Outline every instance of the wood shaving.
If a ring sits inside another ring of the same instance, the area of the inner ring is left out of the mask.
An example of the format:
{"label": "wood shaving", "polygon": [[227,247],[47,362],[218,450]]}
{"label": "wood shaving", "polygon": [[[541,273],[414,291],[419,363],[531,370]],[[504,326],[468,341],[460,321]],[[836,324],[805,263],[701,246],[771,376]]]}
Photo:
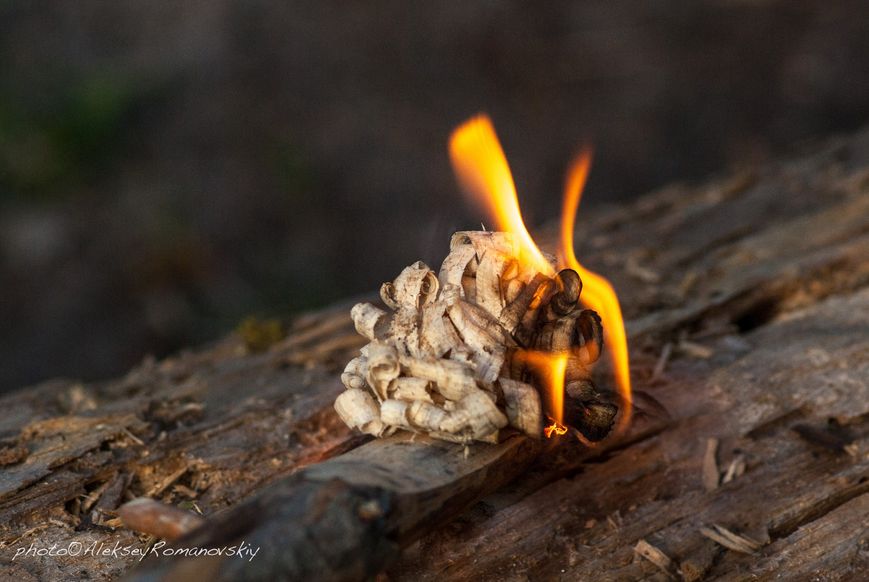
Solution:
{"label": "wood shaving", "polygon": [[525,379],[536,373],[515,357],[521,349],[570,354],[566,375],[567,381],[589,380],[589,367],[599,356],[603,342],[600,318],[592,311],[578,307],[582,284],[577,272],[567,269],[550,278],[520,264],[516,238],[507,232],[465,231],[453,234],[450,251],[437,274],[420,260],[407,267],[392,281],[382,284],[380,295],[388,310],[369,303],[358,303],[350,312],[356,331],[370,342],[347,364],[340,378],[347,390],[336,399],[335,409],[347,426],[375,436],[386,436],[398,429],[425,433],[440,439],[467,444],[471,441],[497,442],[503,428],[510,426],[535,438],[542,438],[543,413],[540,395]]}

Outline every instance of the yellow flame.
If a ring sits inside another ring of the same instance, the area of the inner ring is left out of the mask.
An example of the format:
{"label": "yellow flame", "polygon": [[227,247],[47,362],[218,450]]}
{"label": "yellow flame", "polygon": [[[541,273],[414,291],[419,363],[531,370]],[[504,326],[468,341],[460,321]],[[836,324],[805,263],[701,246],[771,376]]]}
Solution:
{"label": "yellow flame", "polygon": [[561,436],[567,433],[568,429],[564,426],[556,422],[552,422],[554,423],[544,428],[544,433],[547,438],[551,438],[553,433],[557,436]]}
{"label": "yellow flame", "polygon": [[564,434],[567,430],[563,425],[564,403],[564,382],[568,359],[568,353],[549,353],[537,351],[522,351],[517,354],[530,368],[534,369],[540,380],[546,387],[547,403],[547,408],[552,425],[543,430],[548,439],[554,431],[558,436]]}
{"label": "yellow flame", "polygon": [[450,138],[449,151],[452,164],[460,184],[481,202],[495,221],[497,230],[513,233],[518,238],[520,263],[549,276],[554,275],[554,270],[536,245],[523,223],[514,182],[504,153],[489,117],[481,114],[464,123],[455,130]]}
{"label": "yellow flame", "polygon": [[[516,236],[519,248],[519,261],[525,266],[551,277],[556,272],[534,242],[522,219],[515,185],[505,156],[490,119],[482,113],[459,126],[450,137],[449,151],[452,164],[460,184],[486,208],[499,230],[512,233]],[[632,397],[626,332],[618,298],[610,283],[603,277],[584,268],[578,261],[574,253],[573,244],[574,221],[591,163],[591,151],[585,149],[573,163],[567,177],[562,215],[560,252],[562,265],[576,270],[583,280],[582,303],[600,314],[602,319],[617,386],[625,405],[620,418],[618,430],[623,430],[630,422]],[[537,367],[547,383],[553,424],[545,429],[547,437],[553,433],[562,435],[564,381],[567,359],[565,355],[525,352],[530,364]]]}
{"label": "yellow flame", "polygon": [[590,167],[592,155],[590,149],[584,149],[572,164],[566,181],[562,211],[560,257],[564,264],[578,272],[583,282],[581,302],[601,315],[606,341],[609,348],[608,353],[612,363],[617,387],[624,403],[618,429],[622,430],[628,426],[632,410],[632,395],[627,338],[621,309],[616,293],[607,279],[583,267],[578,261],[574,253],[573,238],[576,215]]}

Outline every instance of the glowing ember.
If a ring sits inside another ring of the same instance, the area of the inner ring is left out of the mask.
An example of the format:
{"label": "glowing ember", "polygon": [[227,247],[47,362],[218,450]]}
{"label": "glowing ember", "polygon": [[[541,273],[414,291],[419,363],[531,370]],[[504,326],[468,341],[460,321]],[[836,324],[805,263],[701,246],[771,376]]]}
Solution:
{"label": "glowing ember", "polygon": [[551,438],[553,433],[557,436],[561,436],[567,433],[568,429],[564,426],[554,421],[553,424],[544,428],[544,434],[547,438]]}
{"label": "glowing ember", "polygon": [[559,435],[564,434],[567,429],[563,426],[564,402],[564,379],[569,355],[565,353],[548,353],[536,351],[523,351],[516,355],[523,359],[527,365],[536,371],[539,378],[545,384],[548,401],[548,409],[553,425],[544,430],[548,439],[553,431]]}
{"label": "glowing ember", "polygon": [[566,266],[578,272],[583,282],[582,303],[597,312],[602,319],[609,356],[612,362],[617,387],[624,403],[618,429],[622,430],[627,427],[631,415],[632,397],[627,339],[620,305],[616,294],[611,284],[603,277],[584,268],[578,261],[574,253],[573,240],[575,218],[591,162],[591,152],[587,148],[575,159],[569,171],[565,187],[561,225],[560,261]]}

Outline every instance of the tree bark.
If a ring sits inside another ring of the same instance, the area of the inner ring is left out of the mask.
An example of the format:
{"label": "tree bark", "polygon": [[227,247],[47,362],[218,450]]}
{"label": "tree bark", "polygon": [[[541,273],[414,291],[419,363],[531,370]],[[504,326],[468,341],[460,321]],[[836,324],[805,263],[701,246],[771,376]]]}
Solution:
{"label": "tree bark", "polygon": [[[847,581],[868,568],[866,542],[869,478],[869,130],[815,147],[813,152],[736,173],[703,186],[668,186],[627,206],[580,213],[578,255],[585,265],[610,277],[621,298],[629,329],[634,386],[663,404],[670,416],[637,414],[630,434],[590,450],[571,442],[539,452],[520,439],[497,446],[474,445],[466,463],[459,447],[369,443],[345,429],[332,410],[342,366],[365,341],[352,330],[348,303],[295,319],[286,338],[261,353],[250,353],[236,334],[213,345],[160,362],[146,361],[122,379],[90,385],[58,379],[0,398],[0,559],[10,575],[25,579],[115,578],[137,565],[135,558],[13,556],[19,547],[98,543],[144,546],[145,540],[113,522],[113,510],[126,499],[142,495],[199,508],[210,520],[195,535],[258,536],[263,553],[249,563],[207,562],[214,579],[317,571],[321,578],[352,578],[387,567],[389,579],[457,580],[470,579],[769,579],[782,573]],[[398,474],[422,450],[429,457],[422,466],[450,468],[451,478],[404,471],[413,484],[361,480],[353,458]],[[300,535],[299,523],[314,524],[317,552],[288,556],[283,541]],[[737,551],[702,533],[716,528],[761,542],[754,554]],[[666,569],[633,551],[641,539],[671,560]],[[372,500],[384,513],[368,521],[345,519]],[[612,386],[605,362],[595,371],[598,386]],[[174,565],[162,557],[142,566],[155,573]],[[304,519],[320,509],[334,518],[331,522]],[[640,393],[637,407],[652,411],[655,405]],[[429,512],[452,499],[442,515]],[[718,439],[713,455],[707,454],[709,439]],[[554,228],[539,238],[554,241]]]}

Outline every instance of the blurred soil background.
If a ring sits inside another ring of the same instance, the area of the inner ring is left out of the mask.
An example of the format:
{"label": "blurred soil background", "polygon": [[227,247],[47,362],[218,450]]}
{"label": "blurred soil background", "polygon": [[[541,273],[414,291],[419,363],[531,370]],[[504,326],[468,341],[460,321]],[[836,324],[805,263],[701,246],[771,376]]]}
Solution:
{"label": "blurred soil background", "polygon": [[558,215],[564,167],[582,142],[593,143],[596,157],[584,205],[619,203],[674,180],[696,180],[729,167],[752,164],[833,132],[850,131],[869,121],[869,3],[859,0],[602,1],[288,2],[213,0],[178,3],[5,1],[0,3],[0,392],[58,375],[91,380],[118,374],[148,354],[160,355],[220,336],[249,314],[282,317],[373,289],[418,257],[439,265],[454,229],[479,227],[481,212],[467,204],[454,183],[445,143],[453,126],[481,109],[491,113],[515,174],[526,219],[532,227]]}

